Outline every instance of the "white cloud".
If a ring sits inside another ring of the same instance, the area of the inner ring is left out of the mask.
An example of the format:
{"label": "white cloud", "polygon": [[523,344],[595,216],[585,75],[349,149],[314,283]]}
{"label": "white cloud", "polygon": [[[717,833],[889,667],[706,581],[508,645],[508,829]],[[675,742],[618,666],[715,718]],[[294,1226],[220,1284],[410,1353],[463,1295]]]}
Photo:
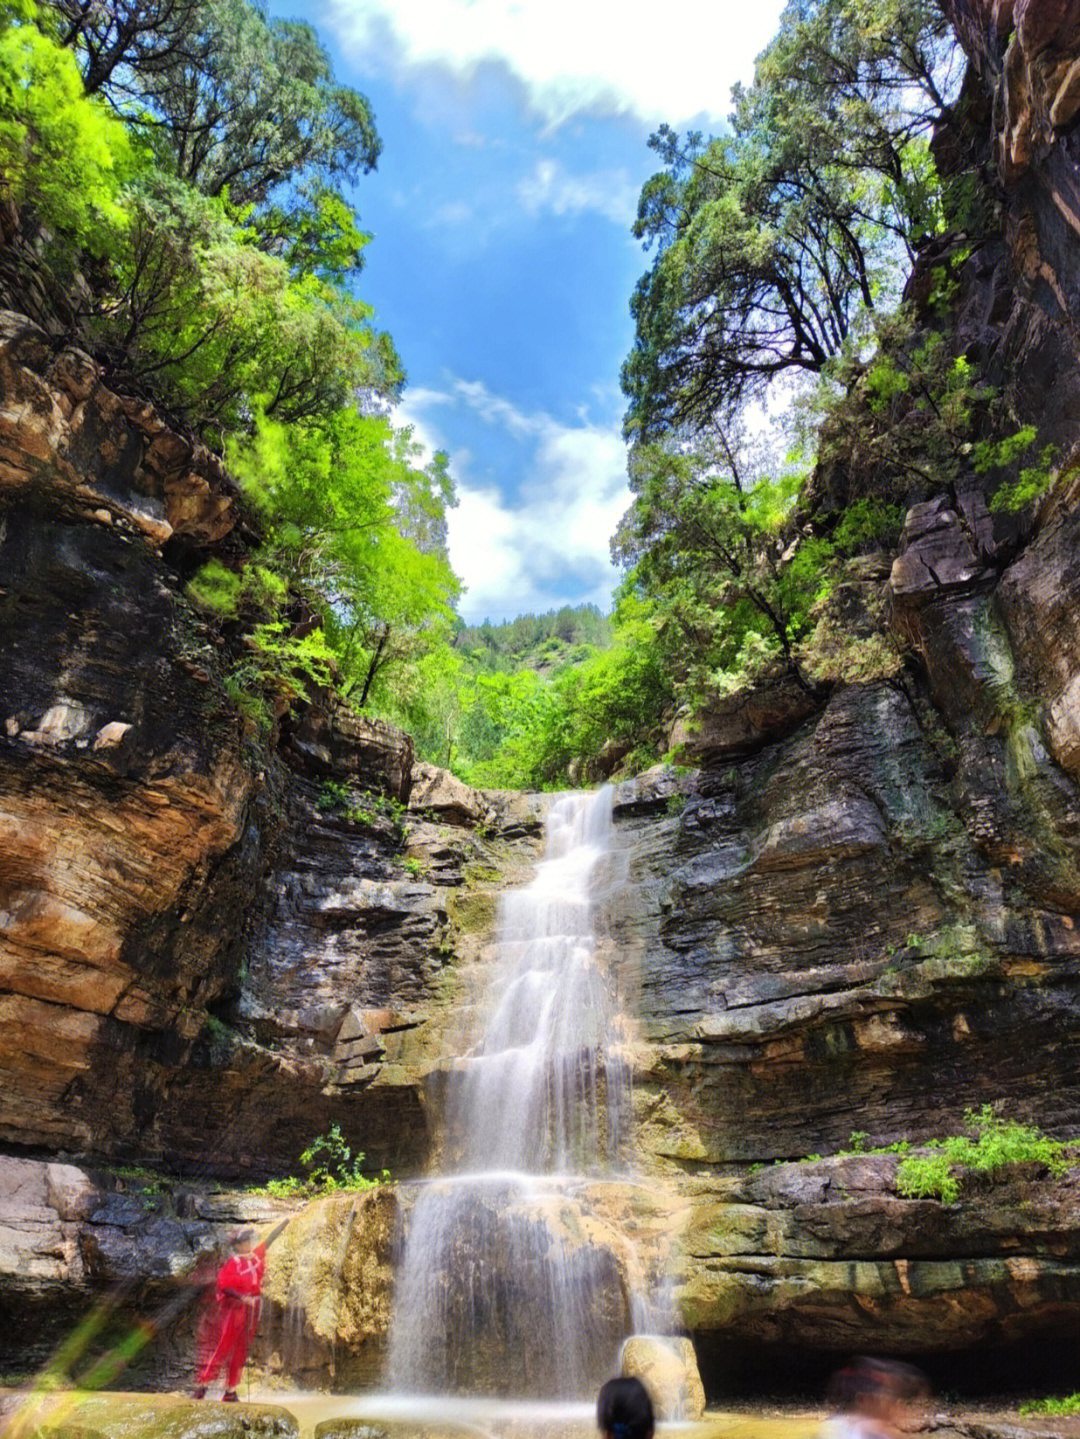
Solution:
{"label": "white cloud", "polygon": [[635,114],[648,121],[664,119],[675,125],[702,114],[719,121],[727,114],[731,84],[752,74],[753,60],[774,34],[784,0],[760,0],[755,6],[736,0],[672,0],[659,12],[653,0],[626,0],[614,7],[609,0],[326,0],[326,18],[353,54],[406,68],[437,64],[466,77],[482,61],[502,62],[522,82],[535,109],[556,125],[582,110]]}
{"label": "white cloud", "polygon": [[528,415],[507,399],[492,394],[481,381],[465,381],[460,379],[453,382],[453,395],[461,399],[487,423],[500,426],[516,438],[540,434],[546,424],[551,423],[545,415]]}
{"label": "white cloud", "polygon": [[446,226],[458,226],[471,223],[473,219],[473,209],[467,202],[458,201],[444,204],[436,208],[423,222],[425,228],[440,228]]}
{"label": "white cloud", "polygon": [[630,226],[637,212],[638,187],[623,168],[582,175],[573,175],[567,172],[558,161],[543,159],[538,161],[532,173],[517,185],[516,191],[523,208],[532,215],[547,209],[557,215],[576,214],[594,210],[625,229]]}
{"label": "white cloud", "polygon": [[439,410],[450,404],[464,404],[488,423],[531,445],[531,456],[518,499],[510,500],[496,489],[470,482],[471,455],[451,449],[451,470],[458,482],[459,506],[449,514],[449,557],[467,588],[460,609],[467,620],[497,619],[531,611],[541,612],[566,602],[568,570],[578,577],[574,602],[591,601],[607,609],[617,576],[609,555],[609,539],[631,499],[627,488],[625,447],[616,427],[598,426],[583,416],[576,424],[563,424],[544,412],[526,413],[505,398],[492,394],[481,382],[455,380],[447,391],[410,391],[400,417],[415,424],[417,437],[431,448],[444,445],[438,433]]}

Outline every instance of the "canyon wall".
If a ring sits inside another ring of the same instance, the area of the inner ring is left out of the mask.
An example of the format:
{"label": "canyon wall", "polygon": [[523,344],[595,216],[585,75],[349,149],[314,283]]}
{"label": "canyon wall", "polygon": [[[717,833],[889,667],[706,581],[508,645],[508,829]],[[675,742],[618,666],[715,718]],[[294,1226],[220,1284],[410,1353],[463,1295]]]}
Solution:
{"label": "canyon wall", "polygon": [[[897,681],[839,687],[818,700],[782,685],[715,705],[685,742],[694,769],[661,769],[618,787],[615,816],[629,881],[610,915],[620,989],[637,1022],[634,1045],[635,1167],[655,1185],[656,1225],[671,1233],[670,1270],[711,1391],[809,1355],[818,1367],[853,1349],[982,1356],[983,1367],[1080,1361],[1080,1221],[1075,1178],[1032,1169],[968,1183],[957,1205],[898,1194],[895,1156],[839,1153],[953,1134],[984,1103],[1062,1137],[1080,1133],[1080,524],[1075,463],[1080,289],[1080,6],[953,0],[949,8],[974,64],[941,156],[975,156],[999,218],[961,265],[954,334],[1058,457],[1064,475],[1047,498],[1015,519],[996,515],[975,478],[910,508],[897,553],[866,556],[845,582],[850,613],[886,616],[911,660]],[[163,1285],[253,1201],[207,1199],[213,1181],[291,1173],[303,1146],[334,1122],[373,1170],[421,1174],[438,1140],[442,1067],[460,1042],[487,963],[497,891],[528,876],[543,822],[543,798],[479,793],[415,761],[409,738],[318,696],[260,743],[228,697],[229,648],[186,596],[185,581],[203,556],[240,554],[248,522],[223,465],[144,403],[118,397],[89,358],[14,308],[0,316],[0,1129],[3,1147],[0,1299],[10,1367],[40,1359],[19,1325],[49,1312],[65,1323],[127,1271]],[[334,1354],[337,1383],[371,1382],[384,1345],[393,1194],[363,1200],[364,1220],[301,1215],[270,1281],[274,1305],[306,1314],[306,1347],[292,1362],[266,1348],[259,1363],[312,1374]],[[344,1247],[370,1298],[326,1311],[327,1254]],[[115,1167],[124,1160],[153,1165],[188,1181],[133,1201]],[[911,283],[915,303],[936,255],[928,252]],[[821,478],[843,499],[845,475]]]}

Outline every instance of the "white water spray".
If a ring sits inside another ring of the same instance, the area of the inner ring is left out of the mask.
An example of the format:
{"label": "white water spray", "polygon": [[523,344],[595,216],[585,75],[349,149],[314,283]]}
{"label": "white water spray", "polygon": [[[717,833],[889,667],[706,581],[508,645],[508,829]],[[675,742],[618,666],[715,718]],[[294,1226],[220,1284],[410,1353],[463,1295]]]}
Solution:
{"label": "white water spray", "polygon": [[603,961],[596,893],[613,850],[612,790],[561,797],[548,812],[546,856],[530,886],[501,897],[497,972],[485,1005],[487,1019],[474,1047],[450,1073],[447,1112],[451,1171],[419,1185],[405,1235],[390,1342],[390,1384],[414,1392],[477,1390],[524,1394],[587,1394],[610,1369],[622,1339],[632,1326],[632,1305],[602,1226],[581,1207],[580,1196],[590,1181],[611,1174],[618,1162],[628,1100],[625,1023],[619,1013],[613,981]]}

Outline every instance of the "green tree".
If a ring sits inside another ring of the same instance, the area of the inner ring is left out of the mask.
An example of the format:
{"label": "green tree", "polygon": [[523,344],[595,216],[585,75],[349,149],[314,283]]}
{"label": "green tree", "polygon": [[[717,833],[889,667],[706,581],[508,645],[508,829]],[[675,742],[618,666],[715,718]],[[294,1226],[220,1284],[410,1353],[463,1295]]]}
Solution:
{"label": "green tree", "polygon": [[79,58],[86,94],[96,94],[111,82],[116,71],[134,78],[160,74],[182,63],[206,65],[210,57],[210,37],[200,33],[200,22],[205,10],[205,0],[113,0],[106,4],[90,4],[83,0],[47,0],[44,17],[61,44],[71,49]]}
{"label": "green tree", "polygon": [[613,556],[628,569],[626,586],[653,602],[657,640],[668,670],[692,696],[738,687],[765,668],[781,663],[808,689],[796,646],[810,626],[810,610],[827,589],[831,545],[822,539],[789,531],[788,521],[803,478],[798,472],[754,479],[744,474],[724,431],[716,429],[712,444],[658,444],[637,446],[632,459],[631,486],[637,497],[620,524],[612,545]]}
{"label": "green tree", "polygon": [[[234,440],[229,447],[230,462],[263,519],[266,537],[262,552],[293,594],[302,596],[322,621],[346,692],[354,692],[359,705],[366,705],[389,667],[401,667],[447,633],[459,585],[443,553],[424,551],[400,529],[399,497],[423,495],[425,503],[433,506],[431,474],[415,467],[416,451],[409,432],[395,433],[387,418],[346,407],[319,421],[283,424],[263,416],[251,437]],[[439,492],[452,501],[452,485],[443,465],[438,472]]]}
{"label": "green tree", "polygon": [[381,147],[370,106],[360,93],[334,83],[331,64],[312,27],[302,22],[268,17],[264,6],[248,0],[152,0],[151,4],[86,5],[80,0],[50,0],[56,30],[82,60],[86,90],[102,93],[147,125],[181,177],[211,195],[228,194],[234,206],[263,205],[277,186],[321,175],[337,187],[374,167]]}
{"label": "green tree", "polygon": [[[125,127],[102,102],[86,99],[73,57],[32,24],[37,9],[30,3],[0,8],[0,193],[17,205],[29,207],[45,225],[93,254],[106,254],[127,228],[127,212],[121,195],[137,164],[137,154]],[[71,158],[78,155],[79,184],[72,184]]]}
{"label": "green tree", "polygon": [[504,740],[499,758],[516,783],[531,787],[566,786],[571,761],[596,757],[609,740],[636,750],[636,769],[659,758],[665,717],[673,698],[672,680],[656,644],[656,617],[654,607],[628,592],[621,597],[614,616],[614,640],[610,648],[596,653],[581,664],[562,668],[537,694],[519,726]]}
{"label": "green tree", "polygon": [[247,424],[246,414],[258,407],[278,419],[304,419],[336,410],[363,387],[393,395],[401,380],[400,366],[389,339],[370,326],[370,309],[312,274],[294,277],[285,261],[263,252],[250,231],[232,221],[221,200],[210,198],[158,170],[143,175],[128,196],[130,223],[115,251],[108,284],[100,288],[86,321],[117,382],[156,393],[174,413],[196,426],[224,432]]}
{"label": "green tree", "polygon": [[927,146],[928,131],[947,103],[950,67],[943,20],[929,0],[874,6],[863,0],[791,0],[779,36],[760,59],[752,88],[737,91],[731,134],[706,141],[698,132],[682,138],[665,125],[649,141],[665,165],[643,188],[634,232],[656,256],[632,297],[636,342],[623,370],[628,437],[651,440],[685,424],[705,425],[715,413],[729,416],[784,372],[819,374],[850,342],[883,293],[896,293],[899,273],[914,241],[935,225],[937,185]]}

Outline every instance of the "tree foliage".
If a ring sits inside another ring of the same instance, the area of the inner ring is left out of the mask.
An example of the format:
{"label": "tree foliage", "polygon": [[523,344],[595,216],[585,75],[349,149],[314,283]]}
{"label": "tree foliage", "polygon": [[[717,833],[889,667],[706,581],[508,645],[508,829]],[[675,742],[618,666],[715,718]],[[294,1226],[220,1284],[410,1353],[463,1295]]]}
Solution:
{"label": "tree foliage", "polygon": [[[282,420],[327,414],[367,391],[392,399],[404,380],[392,343],[371,324],[371,310],[353,297],[350,285],[368,239],[340,185],[374,163],[379,147],[364,98],[333,85],[329,62],[310,27],[273,20],[249,0],[158,0],[150,7],[73,5],[8,6],[0,41],[0,178],[3,192],[44,226],[49,258],[60,278],[68,277],[86,342],[106,365],[113,384],[162,401],[176,417],[217,443],[259,409]],[[71,185],[70,155],[79,155],[81,185]]]}
{"label": "tree foliage", "polygon": [[149,5],[123,0],[109,5],[89,5],[80,0],[47,0],[58,38],[79,58],[87,93],[101,93],[154,137],[158,154],[167,157],[177,175],[212,196],[228,194],[234,206],[263,205],[278,186],[321,177],[337,187],[374,167],[381,148],[369,102],[357,91],[335,84],[329,60],[312,27],[302,22],[268,17],[264,6],[248,0],[153,0]]}
{"label": "tree foliage", "polygon": [[399,677],[393,717],[411,729],[422,757],[454,770],[469,782],[483,787],[565,788],[573,761],[584,766],[609,740],[619,743],[627,767],[635,768],[659,758],[664,716],[671,710],[672,690],[658,655],[647,609],[633,596],[625,596],[613,617],[604,616],[594,605],[568,606],[539,615],[525,614],[499,625],[457,626],[452,648],[431,650],[413,670]]}
{"label": "tree foliage", "polygon": [[231,219],[221,203],[160,172],[151,171],[130,192],[127,230],[114,252],[110,285],[86,315],[91,334],[116,379],[157,393],[177,416],[219,433],[240,426],[255,406],[281,419],[306,419],[346,405],[361,388],[395,394],[401,379],[400,365],[389,339],[370,326],[370,308],[313,274],[295,276],[286,262],[259,249],[251,232]]}
{"label": "tree foliage", "polygon": [[702,439],[692,448],[686,441],[638,446],[634,452],[631,483],[637,497],[620,524],[612,546],[614,557],[628,569],[626,584],[656,605],[657,639],[669,667],[691,694],[729,690],[779,660],[805,683],[795,647],[809,628],[811,608],[827,589],[826,565],[833,552],[832,544],[811,535],[787,533],[786,524],[803,475],[793,470],[776,477],[746,475],[726,432],[717,429],[710,445]]}
{"label": "tree foliage", "polygon": [[[249,721],[263,730],[290,704],[332,684],[363,706],[376,700],[387,676],[446,639],[459,586],[446,557],[446,508],[455,501],[445,455],[425,464],[409,430],[395,430],[385,412],[403,382],[397,355],[351,287],[367,238],[341,187],[374,164],[379,145],[366,99],[334,83],[328,59],[309,25],[274,19],[250,0],[156,0],[146,5],[9,2],[0,6],[0,195],[22,209],[24,224],[68,286],[81,334],[118,390],[147,397],[227,454],[261,534],[246,554],[210,560],[190,578],[189,597],[233,642],[227,692]],[[72,155],[79,155],[81,185],[71,185]]]}
{"label": "tree foliage", "polygon": [[[344,690],[365,706],[387,667],[405,662],[445,634],[460,586],[440,548],[421,548],[403,529],[400,506],[405,500],[439,514],[454,497],[442,462],[426,468],[415,467],[416,451],[408,431],[395,433],[387,419],[345,406],[323,421],[282,423],[262,417],[252,436],[234,441],[229,452],[231,464],[262,516],[265,527],[264,559],[285,582],[290,599],[320,619]],[[269,606],[275,619],[280,606]]]}
{"label": "tree foliage", "polygon": [[622,372],[628,400],[627,438],[653,440],[670,428],[706,424],[719,411],[726,417],[784,372],[820,373],[857,332],[860,319],[896,288],[897,269],[916,241],[937,223],[936,188],[927,143],[929,130],[948,102],[950,66],[944,19],[931,2],[871,4],[865,0],[791,0],[778,37],[760,59],[753,86],[736,92],[731,134],[707,140],[697,131],[682,137],[665,125],[649,141],[665,165],[643,188],[635,233],[656,256],[632,298],[636,340]]}
{"label": "tree foliage", "polygon": [[[75,62],[32,23],[34,8],[28,4],[0,8],[0,191],[16,204],[33,206],[45,224],[68,235],[89,253],[100,254],[108,249],[112,237],[124,231],[128,217],[120,195],[136,166],[136,150],[126,129],[102,104],[86,100]],[[71,157],[78,156],[79,184],[72,184]]]}

